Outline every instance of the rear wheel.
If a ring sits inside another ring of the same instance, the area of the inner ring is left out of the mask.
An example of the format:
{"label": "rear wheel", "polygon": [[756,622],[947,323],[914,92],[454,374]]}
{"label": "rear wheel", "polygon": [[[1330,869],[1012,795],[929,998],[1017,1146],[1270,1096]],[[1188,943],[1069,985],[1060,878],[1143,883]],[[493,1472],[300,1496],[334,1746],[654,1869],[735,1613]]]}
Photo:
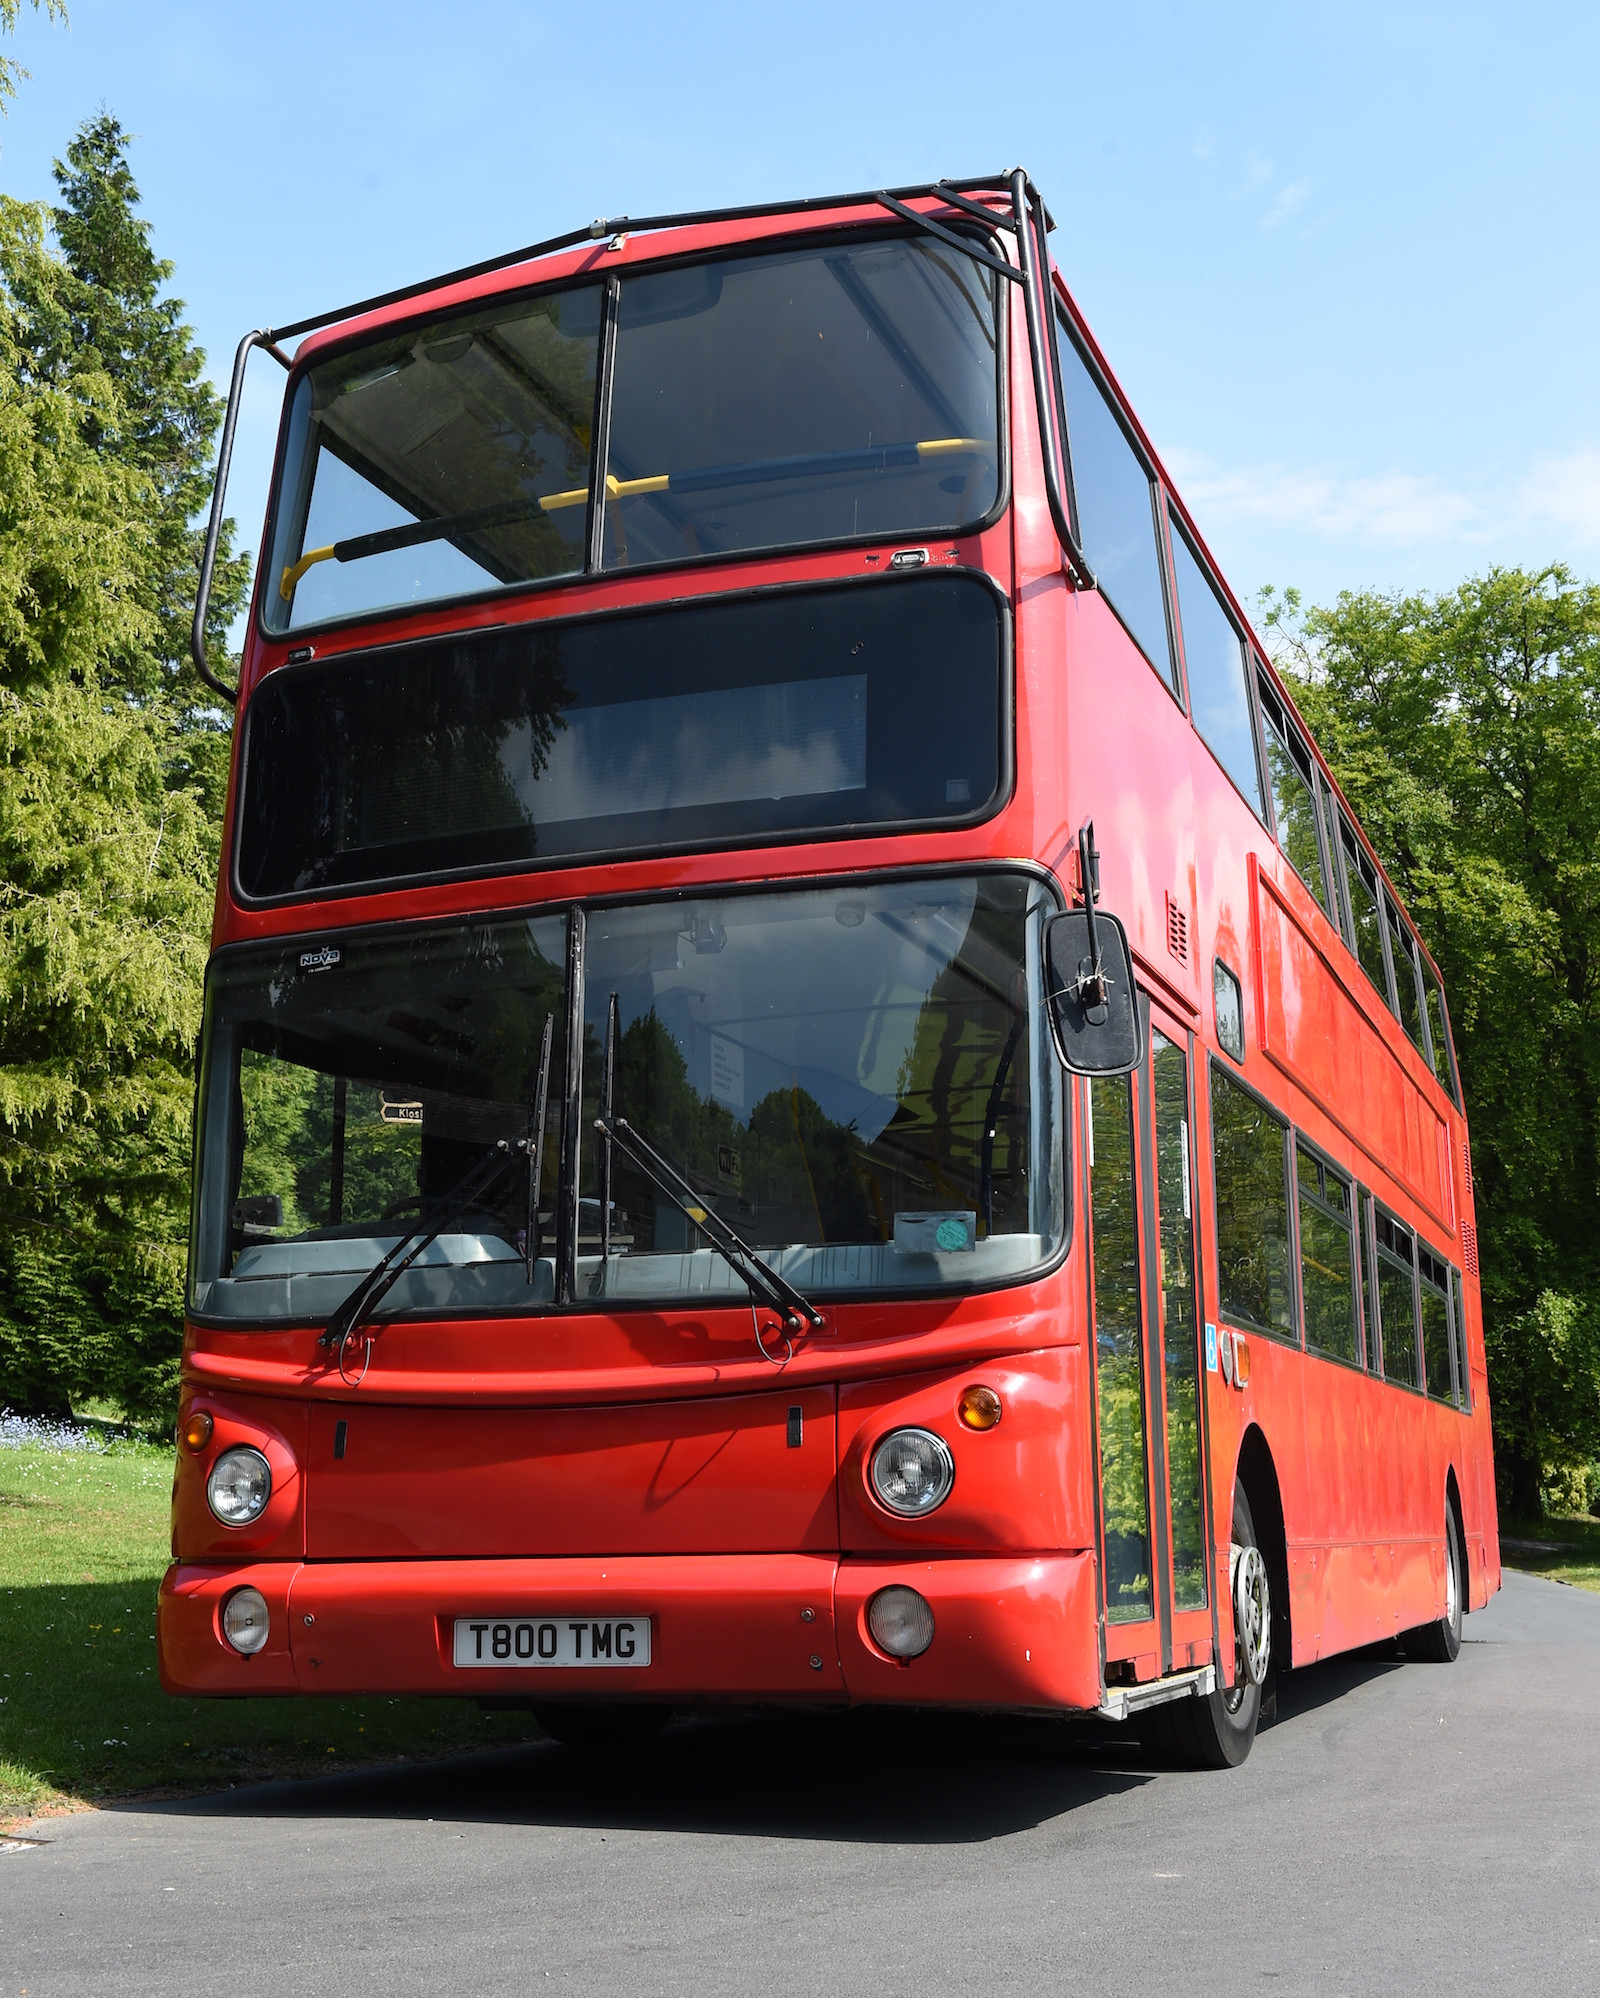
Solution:
{"label": "rear wheel", "polygon": [[619,1755],[636,1752],[648,1746],[661,1732],[671,1715],[668,1708],[620,1703],[552,1704],[531,1709],[544,1735],[563,1745],[589,1753]]}
{"label": "rear wheel", "polygon": [[1263,1686],[1270,1668],[1271,1606],[1267,1569],[1257,1540],[1248,1500],[1241,1486],[1234,1497],[1230,1567],[1230,1595],[1235,1641],[1234,1684],[1203,1697],[1192,1697],[1153,1708],[1140,1720],[1141,1741],[1152,1754],[1177,1766],[1220,1769],[1238,1767],[1249,1755],[1261,1717]]}
{"label": "rear wheel", "polygon": [[1465,1598],[1465,1562],[1453,1506],[1447,1504],[1445,1522],[1446,1603],[1444,1616],[1438,1621],[1404,1632],[1401,1641],[1408,1658],[1428,1662],[1447,1663],[1456,1660],[1461,1645]]}

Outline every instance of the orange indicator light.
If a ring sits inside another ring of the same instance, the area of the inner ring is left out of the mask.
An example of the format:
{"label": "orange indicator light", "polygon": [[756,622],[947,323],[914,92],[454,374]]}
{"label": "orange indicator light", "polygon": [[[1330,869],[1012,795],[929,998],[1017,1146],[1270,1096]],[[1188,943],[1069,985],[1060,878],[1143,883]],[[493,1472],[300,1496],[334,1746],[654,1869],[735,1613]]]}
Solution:
{"label": "orange indicator light", "polygon": [[1235,1334],[1235,1367],[1236,1385],[1241,1389],[1248,1384],[1251,1376],[1251,1359],[1249,1343],[1244,1336]]}
{"label": "orange indicator light", "polygon": [[978,1385],[965,1388],[958,1405],[959,1417],[965,1426],[977,1431],[988,1431],[999,1424],[1002,1414],[1002,1403],[997,1393],[989,1387]]}
{"label": "orange indicator light", "polygon": [[214,1427],[212,1416],[203,1410],[192,1411],[184,1422],[180,1433],[182,1442],[186,1448],[195,1453],[202,1451],[211,1439]]}

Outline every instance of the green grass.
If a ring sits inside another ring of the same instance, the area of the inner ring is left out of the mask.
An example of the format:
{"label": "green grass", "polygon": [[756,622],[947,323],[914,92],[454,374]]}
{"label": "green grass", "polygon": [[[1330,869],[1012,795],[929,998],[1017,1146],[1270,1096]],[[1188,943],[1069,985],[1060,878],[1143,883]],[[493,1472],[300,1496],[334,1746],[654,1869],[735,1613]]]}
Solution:
{"label": "green grass", "polygon": [[168,1698],[157,1680],[154,1627],[157,1587],[167,1563],[172,1449],[124,1441],[100,1453],[0,1447],[0,1826],[42,1811],[146,1791],[187,1792],[264,1778],[320,1773],[365,1762],[412,1759],[529,1738],[538,1732],[527,1715],[481,1713],[468,1701],[382,1699],[201,1701]]}
{"label": "green grass", "polygon": [[[1590,1515],[1548,1516],[1535,1522],[1501,1521],[1502,1555],[1505,1566],[1600,1593],[1600,1520]],[[1508,1548],[1507,1540],[1525,1544]]]}

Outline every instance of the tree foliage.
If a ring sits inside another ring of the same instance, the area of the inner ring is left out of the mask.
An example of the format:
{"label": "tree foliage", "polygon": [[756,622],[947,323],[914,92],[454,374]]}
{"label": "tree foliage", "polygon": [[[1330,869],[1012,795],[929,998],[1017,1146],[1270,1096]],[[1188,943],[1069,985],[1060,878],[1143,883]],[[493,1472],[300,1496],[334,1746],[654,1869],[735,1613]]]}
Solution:
{"label": "tree foliage", "polygon": [[1343,593],[1334,607],[1304,611],[1294,596],[1266,598],[1267,622],[1280,636],[1279,663],[1348,797],[1395,879],[1444,975],[1471,1126],[1481,1274],[1497,1445],[1514,1511],[1537,1512],[1544,1489],[1600,1456],[1600,1050],[1600,591],[1555,565],[1537,572],[1497,568],[1443,595]]}
{"label": "tree foliage", "polygon": [[[108,1394],[136,1413],[155,1414],[172,1395],[180,1345],[192,1068],[214,881],[227,745],[224,720],[203,705],[184,655],[198,559],[194,526],[219,411],[178,302],[158,296],[172,269],[152,255],[118,124],[103,114],[83,126],[56,172],[64,203],[53,211],[0,197],[0,1190],[0,1403],[59,1410],[74,1396]],[[218,642],[247,584],[244,564],[230,558],[215,607]]]}
{"label": "tree foliage", "polygon": [[[0,55],[0,115],[4,114],[6,102],[15,95],[16,81],[27,78],[28,72],[11,59]],[[0,0],[0,33],[9,33],[14,30],[21,11],[21,0]],[[44,11],[48,18],[66,22],[66,10],[62,0],[29,0],[36,11]]]}

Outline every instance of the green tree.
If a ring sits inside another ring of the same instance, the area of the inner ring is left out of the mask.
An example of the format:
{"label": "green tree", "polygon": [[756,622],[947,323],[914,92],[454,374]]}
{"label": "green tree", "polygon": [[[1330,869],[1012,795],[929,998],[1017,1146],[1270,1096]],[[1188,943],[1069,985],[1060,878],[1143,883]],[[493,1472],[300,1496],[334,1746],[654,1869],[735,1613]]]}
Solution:
{"label": "green tree", "polygon": [[[185,588],[192,600],[196,542],[189,516],[205,493],[205,460],[219,415],[179,305],[156,296],[171,270],[151,256],[119,126],[104,115],[86,124],[57,172],[65,205],[53,212],[0,197],[0,1143],[0,1403],[59,1410],[74,1396],[109,1393],[132,1411],[154,1415],[172,1396],[180,1344],[192,1073],[226,763],[226,733],[183,665]],[[244,590],[243,564],[231,562],[217,615],[223,619]]]}
{"label": "green tree", "polygon": [[1278,653],[1308,722],[1406,900],[1445,977],[1472,1134],[1482,1284],[1498,1456],[1515,1513],[1537,1513],[1542,1490],[1600,1454],[1600,1050],[1595,1043],[1600,976],[1600,592],[1555,564],[1536,573],[1498,568],[1443,595],[1343,593],[1334,607],[1304,611],[1295,596],[1266,595],[1266,620],[1283,641]]}
{"label": "green tree", "polygon": [[[4,114],[6,102],[15,95],[16,81],[27,78],[28,72],[13,60],[0,56],[0,115]],[[0,0],[0,32],[7,33],[14,31],[21,9],[21,0]],[[66,22],[66,10],[61,0],[29,0],[36,11],[42,8],[47,17]]]}

